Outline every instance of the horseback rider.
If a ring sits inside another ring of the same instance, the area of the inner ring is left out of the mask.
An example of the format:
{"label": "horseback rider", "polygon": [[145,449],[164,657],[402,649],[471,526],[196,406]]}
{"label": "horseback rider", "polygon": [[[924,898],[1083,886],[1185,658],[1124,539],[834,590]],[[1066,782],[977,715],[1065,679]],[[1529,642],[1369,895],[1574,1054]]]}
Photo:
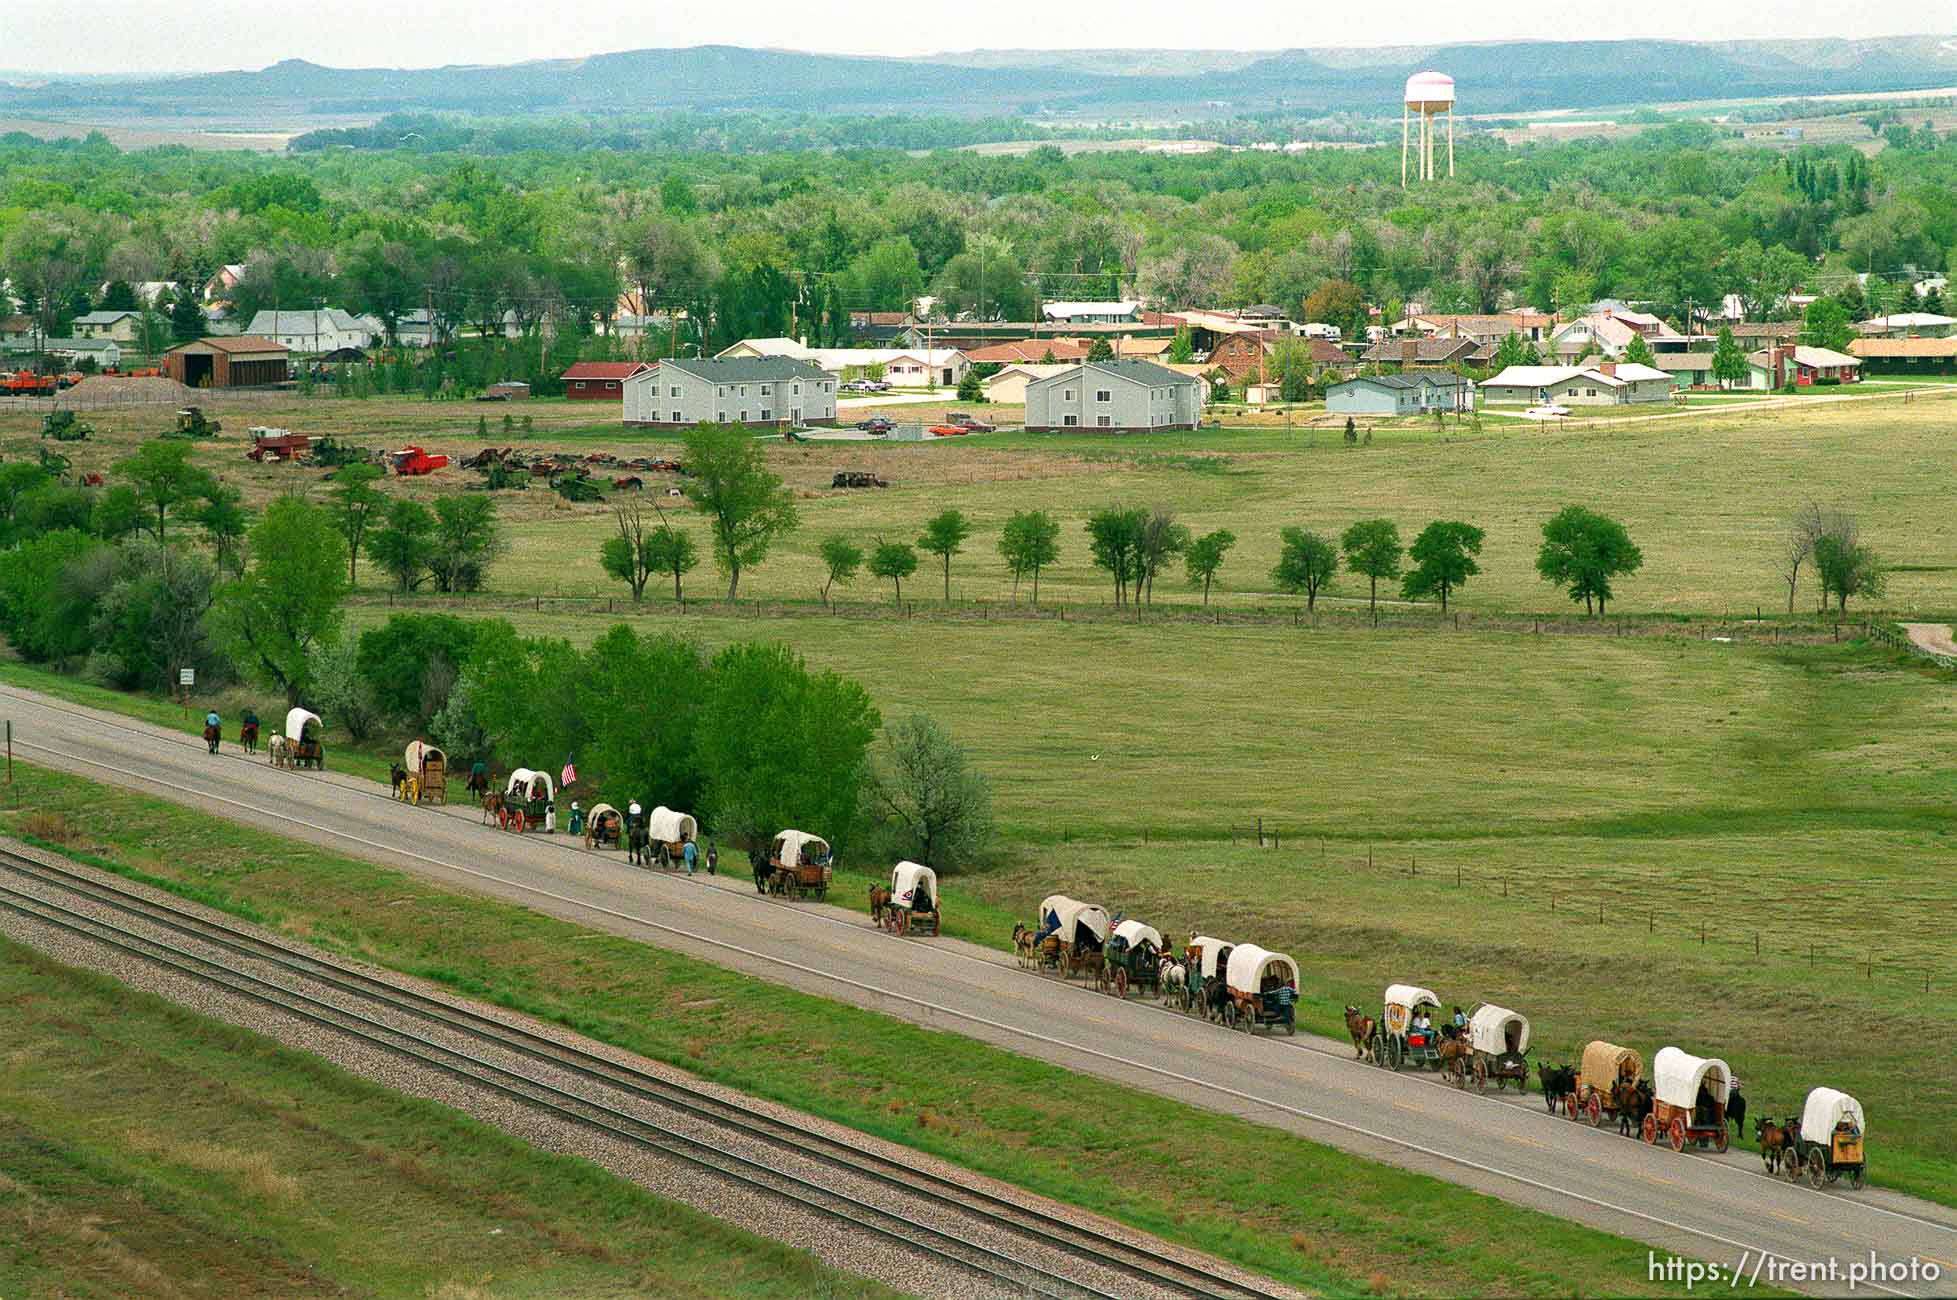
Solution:
{"label": "horseback rider", "polygon": [[243,709],[241,720],[240,741],[248,753],[255,752],[260,723],[255,711],[248,706]]}
{"label": "horseback rider", "polygon": [[214,754],[218,752],[221,735],[221,719],[219,714],[214,708],[208,712],[204,721],[204,736],[210,753]]}
{"label": "horseback rider", "polygon": [[649,865],[646,861],[647,832],[645,815],[640,804],[635,800],[629,804],[627,815],[628,847],[628,861],[634,865]]}

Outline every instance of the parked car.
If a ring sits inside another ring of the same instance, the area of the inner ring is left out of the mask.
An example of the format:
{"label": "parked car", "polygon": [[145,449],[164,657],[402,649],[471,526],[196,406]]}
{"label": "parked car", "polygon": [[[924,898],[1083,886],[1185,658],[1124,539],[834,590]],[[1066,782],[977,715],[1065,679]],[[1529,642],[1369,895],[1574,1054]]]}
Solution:
{"label": "parked car", "polygon": [[1539,419],[1561,418],[1570,416],[1573,412],[1569,407],[1555,403],[1545,403],[1527,408],[1523,413],[1526,418]]}
{"label": "parked car", "polygon": [[894,424],[886,417],[873,417],[859,422],[855,426],[856,430],[879,434],[887,434],[893,430]]}
{"label": "parked car", "polygon": [[968,413],[962,412],[952,412],[947,414],[947,423],[955,425],[972,432],[992,432],[996,427]]}
{"label": "parked car", "polygon": [[962,425],[946,423],[931,426],[928,431],[933,437],[951,437],[964,436],[973,431],[969,428]]}

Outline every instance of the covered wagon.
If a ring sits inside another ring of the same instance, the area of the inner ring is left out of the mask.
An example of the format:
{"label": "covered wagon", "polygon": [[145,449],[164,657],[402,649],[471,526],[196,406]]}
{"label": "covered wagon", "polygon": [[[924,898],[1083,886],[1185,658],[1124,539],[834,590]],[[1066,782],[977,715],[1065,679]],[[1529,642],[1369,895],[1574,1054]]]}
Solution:
{"label": "covered wagon", "polygon": [[521,833],[532,828],[553,829],[556,786],[548,773],[526,768],[516,768],[509,774],[498,819],[505,828]]}
{"label": "covered wagon", "polygon": [[1616,1117],[1639,1107],[1639,1085],[1643,1081],[1644,1059],[1635,1050],[1601,1040],[1594,1040],[1585,1047],[1574,1090],[1566,1100],[1570,1116],[1584,1115],[1593,1127],[1600,1127],[1606,1114]]}
{"label": "covered wagon", "polygon": [[696,818],[661,805],[654,808],[647,816],[648,851],[653,855],[658,866],[670,867],[683,860],[686,842],[698,842],[699,830]]}
{"label": "covered wagon", "polygon": [[934,935],[940,934],[941,916],[941,900],[936,872],[928,866],[905,860],[893,867],[890,900],[883,913],[883,922],[886,928],[899,935],[913,932]]}
{"label": "covered wagon", "polygon": [[1055,894],[1044,899],[1040,908],[1040,924],[1035,937],[1035,948],[1041,968],[1055,970],[1065,979],[1078,970],[1085,972],[1099,969],[1111,926],[1111,918],[1104,907]]}
{"label": "covered wagon", "polygon": [[319,715],[301,707],[289,709],[286,719],[284,736],[287,762],[290,766],[324,769],[324,752],[322,740],[323,723]]}
{"label": "covered wagon", "polygon": [[1470,1018],[1468,1032],[1474,1055],[1472,1068],[1477,1086],[1484,1091],[1490,1079],[1494,1080],[1499,1091],[1513,1081],[1520,1092],[1527,1090],[1528,1066],[1525,1057],[1530,1041],[1530,1025],[1527,1018],[1509,1009],[1489,1004],[1482,1004],[1475,1009]]}
{"label": "covered wagon", "polygon": [[[587,848],[596,849],[619,848],[623,841],[623,815],[612,804],[601,802],[594,805],[584,819],[582,828]],[[576,835],[578,828],[574,825],[571,832]]]}
{"label": "covered wagon", "polygon": [[1280,1028],[1295,1036],[1295,1008],[1300,974],[1295,961],[1287,955],[1266,950],[1253,943],[1231,948],[1227,961],[1226,980],[1229,1002],[1224,1011],[1224,1024],[1250,1032],[1259,1027]]}
{"label": "covered wagon", "polygon": [[1653,1111],[1643,1118],[1642,1135],[1647,1144],[1655,1144],[1661,1133],[1667,1136],[1674,1150],[1682,1152],[1689,1141],[1703,1147],[1709,1144],[1723,1154],[1729,1143],[1725,1109],[1732,1087],[1732,1073],[1723,1059],[1697,1057],[1669,1045],[1659,1050],[1653,1062],[1654,1092]]}
{"label": "covered wagon", "polygon": [[1206,935],[1193,934],[1184,955],[1186,970],[1182,1009],[1202,1014],[1205,1018],[1218,1018],[1228,1000],[1226,976],[1228,958],[1235,945]]}
{"label": "covered wagon", "polygon": [[1432,1024],[1431,1012],[1438,1010],[1440,1005],[1437,994],[1423,987],[1395,983],[1384,990],[1381,1032],[1375,1037],[1374,1062],[1396,1071],[1409,1062],[1418,1067],[1439,1064],[1439,1034]]}
{"label": "covered wagon", "polygon": [[1851,1095],[1831,1088],[1818,1087],[1811,1090],[1804,1105],[1800,1127],[1788,1150],[1786,1168],[1790,1180],[1799,1182],[1804,1175],[1812,1188],[1819,1190],[1845,1176],[1852,1188],[1859,1190],[1865,1182],[1865,1158],[1864,1147],[1867,1125],[1862,1105]]}
{"label": "covered wagon", "polygon": [[768,861],[771,873],[769,887],[771,893],[798,897],[812,896],[819,900],[824,898],[833,873],[833,851],[827,841],[818,836],[796,830],[785,830],[776,837],[770,846]]}
{"label": "covered wagon", "polygon": [[446,803],[446,756],[440,748],[421,740],[408,743],[405,751],[401,779],[397,786],[397,793],[406,803]]}
{"label": "covered wagon", "polygon": [[1138,987],[1157,990],[1160,982],[1160,960],[1164,947],[1163,937],[1156,928],[1134,919],[1125,919],[1113,927],[1105,952],[1103,989],[1125,998],[1130,988]]}

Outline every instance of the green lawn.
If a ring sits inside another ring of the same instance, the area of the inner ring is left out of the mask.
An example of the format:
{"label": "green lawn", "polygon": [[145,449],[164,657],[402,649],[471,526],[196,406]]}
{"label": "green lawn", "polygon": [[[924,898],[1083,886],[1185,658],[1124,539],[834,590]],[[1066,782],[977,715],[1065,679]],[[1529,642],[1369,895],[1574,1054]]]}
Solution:
{"label": "green lawn", "polygon": [[[760,1095],[776,1098],[1139,1226],[1326,1294],[1620,1295],[1676,1291],[1647,1281],[1643,1247],[1432,1179],[1356,1158],[1285,1133],[1094,1079],[976,1042],[795,992],[664,950],[594,932],[508,904],[444,890],[401,873],[66,775],[25,767],[20,808],[0,815],[0,824],[14,830],[25,817],[71,841],[68,850],[326,947],[439,981],[465,993],[530,1012]],[[92,814],[111,799],[122,815],[106,820]],[[202,1124],[224,1123],[222,1108],[209,1108]],[[440,1251],[427,1252],[422,1267],[443,1267]],[[402,1121],[438,1113],[431,1107],[407,1111]]]}
{"label": "green lawn", "polygon": [[268,1039],[192,1013],[0,938],[0,1294],[25,1297],[411,1295],[446,1299],[654,1294],[690,1297],[870,1297],[895,1293],[823,1265],[814,1258],[653,1194],[580,1159],[544,1152],[446,1107],[389,1091]]}

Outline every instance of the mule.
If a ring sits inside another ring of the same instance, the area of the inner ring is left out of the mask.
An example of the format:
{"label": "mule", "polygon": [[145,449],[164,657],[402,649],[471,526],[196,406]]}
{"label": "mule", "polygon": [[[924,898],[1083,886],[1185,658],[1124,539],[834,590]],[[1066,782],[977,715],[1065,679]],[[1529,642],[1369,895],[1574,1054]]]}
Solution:
{"label": "mule", "polygon": [[1356,1006],[1348,1004],[1344,1009],[1346,1026],[1355,1047],[1355,1059],[1363,1059],[1371,1047],[1377,1031],[1377,1019],[1360,1012]]}
{"label": "mule", "polygon": [[869,886],[869,911],[873,925],[881,925],[892,902],[892,890],[887,886],[877,883]]}
{"label": "mule", "polygon": [[1553,1115],[1563,1099],[1575,1093],[1577,1069],[1570,1065],[1551,1066],[1547,1061],[1539,1061],[1538,1066],[1539,1079],[1547,1108]]}

